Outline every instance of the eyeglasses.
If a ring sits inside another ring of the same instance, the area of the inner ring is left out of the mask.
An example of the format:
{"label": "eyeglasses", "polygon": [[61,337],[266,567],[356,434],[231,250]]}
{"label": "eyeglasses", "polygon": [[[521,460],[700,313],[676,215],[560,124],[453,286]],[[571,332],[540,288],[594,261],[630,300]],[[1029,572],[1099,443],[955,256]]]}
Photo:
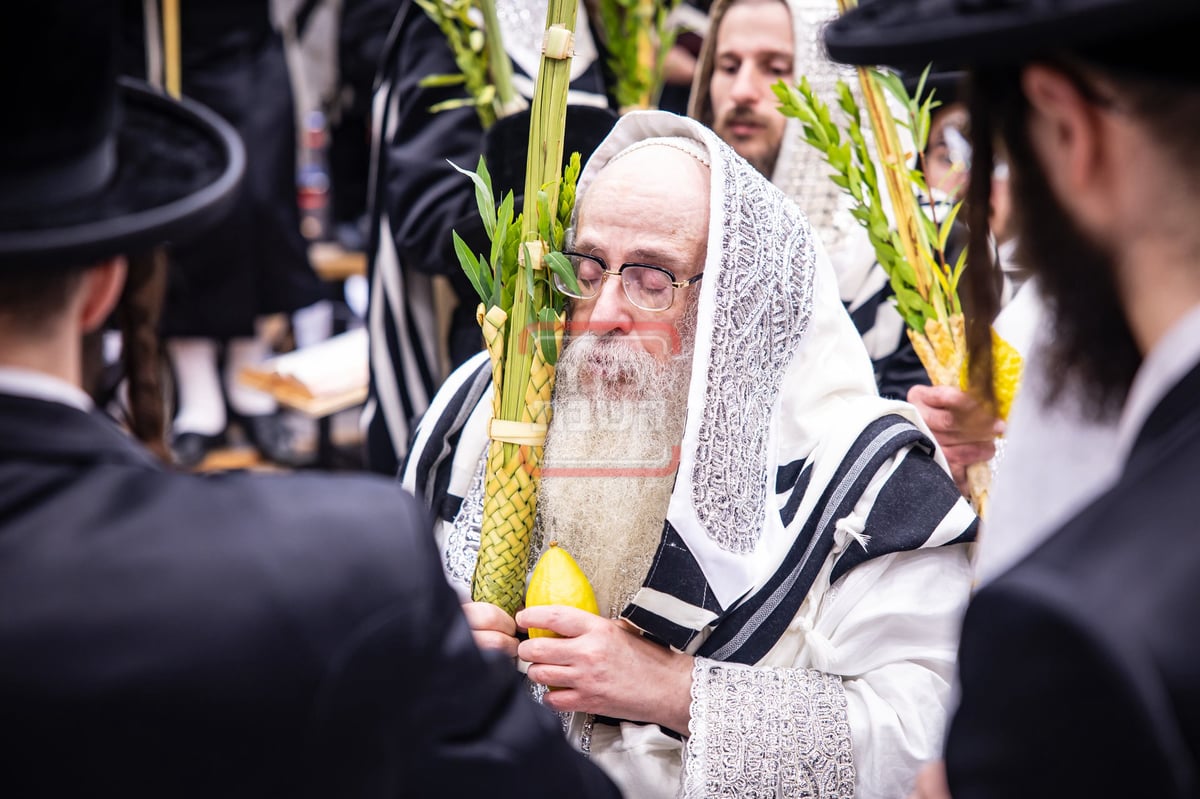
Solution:
{"label": "eyeglasses", "polygon": [[671,271],[665,268],[649,264],[625,263],[617,270],[611,270],[601,257],[573,252],[564,252],[577,281],[577,290],[567,285],[558,274],[553,275],[555,286],[566,295],[578,299],[589,300],[597,297],[606,278],[619,275],[626,298],[637,308],[649,311],[665,311],[672,306],[676,290],[690,286],[703,278],[703,272],[680,282]]}

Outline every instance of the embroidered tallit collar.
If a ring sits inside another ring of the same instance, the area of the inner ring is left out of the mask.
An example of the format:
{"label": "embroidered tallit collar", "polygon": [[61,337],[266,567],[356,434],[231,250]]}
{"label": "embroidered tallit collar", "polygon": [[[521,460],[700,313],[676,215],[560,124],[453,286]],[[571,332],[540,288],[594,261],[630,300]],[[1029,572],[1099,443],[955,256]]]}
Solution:
{"label": "embroidered tallit collar", "polygon": [[792,539],[773,506],[774,473],[778,466],[809,455],[843,425],[852,442],[869,419],[852,411],[858,398],[878,404],[869,359],[838,298],[834,279],[802,212],[710,130],[694,121],[662,112],[627,113],[593,155],[578,184],[582,197],[601,168],[636,141],[667,136],[689,138],[706,148],[711,165],[709,239],[700,296],[687,420],[676,483],[667,517],[701,567],[717,601],[726,608],[758,584],[782,558]]}

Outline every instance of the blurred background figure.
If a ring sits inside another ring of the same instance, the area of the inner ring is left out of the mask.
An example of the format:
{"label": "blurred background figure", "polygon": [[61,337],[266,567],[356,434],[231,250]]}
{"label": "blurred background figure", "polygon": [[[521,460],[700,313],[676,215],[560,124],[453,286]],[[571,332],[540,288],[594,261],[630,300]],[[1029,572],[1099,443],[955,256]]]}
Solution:
{"label": "blurred background figure", "polygon": [[[293,313],[323,300],[325,290],[309,264],[297,205],[295,116],[292,91],[281,37],[273,23],[269,0],[179,0],[182,93],[211,107],[234,126],[247,148],[247,174],[236,208],[219,228],[193,243],[173,248],[162,327],[174,373],[176,408],[169,441],[176,461],[185,468],[199,465],[209,451],[225,442],[229,421],[237,421],[247,437],[267,460],[294,465],[300,460],[293,437],[272,396],[240,385],[236,376],[242,368],[259,364],[272,351],[263,318],[275,313]],[[161,84],[168,55],[163,46],[163,13],[154,0],[123,0],[124,72]]]}
{"label": "blurred background figure", "polygon": [[345,249],[359,251],[367,250],[370,222],[367,216],[368,181],[370,162],[370,114],[372,93],[389,31],[404,0],[341,0],[336,36],[337,93],[330,112],[331,132],[329,160],[332,183],[332,235]]}
{"label": "blurred background figure", "polygon": [[698,60],[709,25],[708,13],[713,0],[685,0],[672,10],[669,19],[670,29],[674,32],[675,40],[667,55],[664,63],[663,84],[659,102],[659,109],[683,115],[687,113]]}
{"label": "blurred background figure", "polygon": [[808,217],[833,263],[840,297],[871,356],[877,387],[883,397],[903,399],[912,386],[930,382],[905,332],[903,320],[888,299],[893,293],[886,274],[877,263],[866,234],[850,213],[850,200],[829,178],[830,169],[819,152],[803,141],[799,120],[784,118],[771,86],[779,81],[796,84],[804,77],[819,96],[833,99],[838,78],[856,86],[854,73],[829,61],[819,41],[820,28],[838,14],[837,0],[717,0],[710,14],[710,25],[696,68],[689,115],[707,125],[797,203]]}
{"label": "blurred background figure", "polygon": [[[394,476],[408,444],[410,427],[424,411],[448,372],[483,348],[475,313],[478,300],[454,253],[450,231],[457,230],[479,251],[467,228],[479,226],[473,184],[450,164],[473,170],[484,152],[498,191],[513,188],[520,209],[529,117],[518,114],[499,120],[486,135],[474,106],[466,105],[432,113],[431,106],[468,97],[464,87],[420,85],[427,76],[459,73],[453,53],[440,29],[413,0],[405,0],[388,37],[372,108],[373,142],[370,263],[371,292],[368,325],[370,344],[370,393],[364,414],[369,469]],[[581,1],[575,33],[565,151],[579,150],[586,157],[614,124],[602,61],[585,6]],[[512,60],[514,90],[526,99],[531,98],[540,61],[547,9],[547,0],[497,0],[497,14],[505,48]],[[449,321],[440,327],[436,304]]]}

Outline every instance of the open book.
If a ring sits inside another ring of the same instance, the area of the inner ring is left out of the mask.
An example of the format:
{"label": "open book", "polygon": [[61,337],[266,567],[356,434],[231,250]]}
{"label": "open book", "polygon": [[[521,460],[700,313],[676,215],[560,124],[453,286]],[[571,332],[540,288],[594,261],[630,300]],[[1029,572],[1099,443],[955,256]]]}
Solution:
{"label": "open book", "polygon": [[359,328],[304,348],[269,359],[257,367],[244,369],[239,374],[239,380],[248,386],[271,393],[280,404],[293,408],[317,419],[364,402],[367,395],[368,373],[368,349],[366,328]]}

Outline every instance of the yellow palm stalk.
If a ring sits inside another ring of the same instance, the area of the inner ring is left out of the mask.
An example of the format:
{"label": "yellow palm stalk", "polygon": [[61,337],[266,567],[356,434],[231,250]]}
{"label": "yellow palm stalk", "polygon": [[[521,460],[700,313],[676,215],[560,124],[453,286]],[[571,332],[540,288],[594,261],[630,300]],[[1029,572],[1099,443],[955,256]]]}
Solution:
{"label": "yellow palm stalk", "polygon": [[554,370],[565,326],[564,300],[553,288],[546,265],[572,283],[573,273],[558,251],[574,197],[574,179],[578,176],[579,158],[572,159],[565,182],[561,169],[570,63],[577,5],[573,0],[551,0],[540,66],[532,106],[523,213],[514,222],[512,194],[496,209],[486,168],[481,159],[478,173],[472,174],[484,226],[492,240],[491,258],[476,257],[456,234],[455,248],[482,301],[478,315],[492,363],[495,389],[485,481],[485,496],[480,548],[471,590],[475,599],[496,604],[511,614],[518,610],[524,594],[544,438],[550,420]]}

